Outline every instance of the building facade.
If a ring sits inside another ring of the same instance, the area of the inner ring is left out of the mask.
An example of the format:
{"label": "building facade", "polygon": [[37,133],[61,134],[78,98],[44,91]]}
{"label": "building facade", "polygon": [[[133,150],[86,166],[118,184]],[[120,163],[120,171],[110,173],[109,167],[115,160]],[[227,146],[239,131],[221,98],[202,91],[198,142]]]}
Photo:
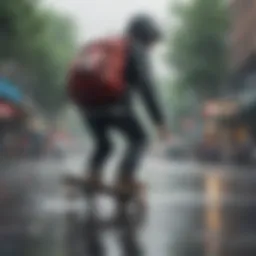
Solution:
{"label": "building facade", "polygon": [[233,0],[230,6],[231,28],[230,34],[231,54],[231,68],[233,72],[245,65],[248,60],[255,54],[256,50],[256,35],[255,31],[256,19],[256,1],[252,0]]}
{"label": "building facade", "polygon": [[256,100],[256,33],[255,29],[256,23],[256,0],[233,0],[230,5],[231,26],[230,35],[230,66],[232,81],[230,86],[235,87],[236,91],[239,95],[239,99],[245,104],[252,102],[255,97]]}
{"label": "building facade", "polygon": [[[238,122],[248,127],[250,133],[254,139],[254,149],[255,147],[256,121],[255,117],[256,113],[256,26],[256,0],[233,0],[230,4],[231,25],[230,38],[230,67],[231,73],[230,92],[235,94],[236,101],[239,103]],[[254,241],[256,229],[256,225],[255,218],[256,208],[250,199],[254,198],[256,190],[255,187],[256,183],[254,179],[247,176],[253,173],[245,173],[248,169],[244,166],[236,169],[233,176],[225,180],[222,193],[228,198],[232,196],[235,200],[223,205],[220,213],[223,225],[221,230],[222,236],[221,246],[222,250],[218,255],[233,256],[252,256],[256,254],[256,249]],[[241,171],[247,178],[245,179],[241,175]]]}

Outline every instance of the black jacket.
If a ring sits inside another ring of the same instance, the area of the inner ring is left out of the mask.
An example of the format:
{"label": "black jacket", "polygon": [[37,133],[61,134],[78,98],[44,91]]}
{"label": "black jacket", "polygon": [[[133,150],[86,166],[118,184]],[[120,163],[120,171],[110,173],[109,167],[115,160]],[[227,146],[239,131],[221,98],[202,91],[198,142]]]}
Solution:
{"label": "black jacket", "polygon": [[127,64],[126,70],[127,90],[126,95],[124,95],[124,99],[123,103],[130,105],[132,104],[132,94],[135,92],[139,93],[139,94],[146,105],[147,109],[153,120],[157,124],[161,124],[163,121],[163,115],[160,109],[158,100],[156,95],[154,91],[155,83],[152,74],[149,57],[146,48],[141,43],[134,41],[130,46],[129,54]]}

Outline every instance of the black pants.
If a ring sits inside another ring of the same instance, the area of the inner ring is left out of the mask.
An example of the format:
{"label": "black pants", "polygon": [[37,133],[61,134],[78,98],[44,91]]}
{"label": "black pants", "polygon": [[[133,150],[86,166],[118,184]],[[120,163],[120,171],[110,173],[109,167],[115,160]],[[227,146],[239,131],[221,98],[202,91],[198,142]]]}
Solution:
{"label": "black pants", "polygon": [[106,161],[112,152],[113,148],[113,144],[110,138],[109,133],[112,129],[119,131],[125,137],[127,144],[126,151],[119,167],[119,171],[120,179],[132,178],[143,154],[146,144],[146,135],[135,114],[131,111],[115,112],[91,114],[87,116],[87,120],[92,132],[95,142],[95,148],[89,163],[89,170],[93,173],[91,174],[101,175],[103,169]]}

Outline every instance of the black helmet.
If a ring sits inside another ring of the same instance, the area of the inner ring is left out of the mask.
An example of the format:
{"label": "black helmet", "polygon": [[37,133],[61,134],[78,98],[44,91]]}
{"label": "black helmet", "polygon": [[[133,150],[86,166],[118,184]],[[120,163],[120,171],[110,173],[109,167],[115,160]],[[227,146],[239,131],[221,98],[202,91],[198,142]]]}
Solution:
{"label": "black helmet", "polygon": [[161,39],[162,35],[162,33],[156,21],[151,16],[143,14],[139,14],[141,15],[137,15],[131,19],[128,25],[127,30],[128,35],[144,43],[148,43],[157,41]]}

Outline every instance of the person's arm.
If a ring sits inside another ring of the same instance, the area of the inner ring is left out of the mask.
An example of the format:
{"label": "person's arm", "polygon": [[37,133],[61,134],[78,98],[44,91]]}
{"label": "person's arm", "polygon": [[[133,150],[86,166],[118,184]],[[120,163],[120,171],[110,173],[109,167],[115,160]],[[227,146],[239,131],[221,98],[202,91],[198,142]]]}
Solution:
{"label": "person's arm", "polygon": [[157,126],[163,126],[164,124],[164,119],[163,114],[160,108],[158,100],[156,95],[154,92],[155,83],[152,74],[151,70],[149,66],[148,58],[143,50],[138,48],[134,48],[133,55],[133,63],[136,73],[137,82],[136,84],[137,90],[144,101],[151,117],[154,122]]}

